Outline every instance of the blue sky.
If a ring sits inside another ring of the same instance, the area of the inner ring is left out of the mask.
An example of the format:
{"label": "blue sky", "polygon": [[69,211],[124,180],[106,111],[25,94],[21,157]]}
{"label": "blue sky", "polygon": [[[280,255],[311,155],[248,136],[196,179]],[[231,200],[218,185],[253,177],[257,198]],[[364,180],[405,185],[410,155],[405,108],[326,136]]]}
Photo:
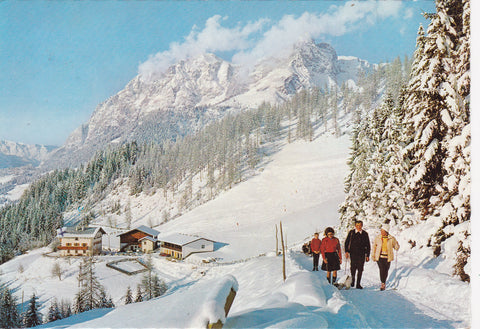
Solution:
{"label": "blue sky", "polygon": [[286,48],[298,38],[312,37],[318,42],[329,42],[340,55],[355,56],[376,63],[413,54],[418,24],[429,25],[420,13],[434,11],[434,0],[404,1],[238,1],[7,1],[0,1],[0,139],[35,144],[61,145],[73,130],[88,120],[97,105],[120,90],[139,73],[154,75],[172,63],[201,51],[213,52],[225,59],[241,64],[248,64]]}

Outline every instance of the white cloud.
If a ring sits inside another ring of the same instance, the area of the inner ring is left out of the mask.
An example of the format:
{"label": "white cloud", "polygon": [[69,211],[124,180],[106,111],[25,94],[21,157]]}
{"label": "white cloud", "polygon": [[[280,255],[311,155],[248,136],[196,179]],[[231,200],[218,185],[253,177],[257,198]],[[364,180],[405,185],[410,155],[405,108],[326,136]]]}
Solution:
{"label": "white cloud", "polygon": [[413,17],[414,13],[413,9],[412,8],[408,8],[405,12],[404,19],[409,19]]}
{"label": "white cloud", "polygon": [[155,78],[164,71],[171,65],[180,60],[196,56],[206,52],[241,50],[251,46],[251,40],[249,39],[252,35],[261,30],[263,25],[268,21],[263,19],[253,23],[249,23],[242,27],[228,28],[221,25],[221,21],[228,18],[215,15],[207,20],[204,29],[199,32],[196,25],[182,43],[175,42],[170,44],[170,48],[166,51],[160,52],[152,56],[145,62],[139,65],[139,72],[141,76],[148,79]]}
{"label": "white cloud", "polygon": [[316,39],[323,35],[336,36],[340,36],[345,34],[358,28],[363,24],[374,25],[377,21],[388,17],[397,15],[402,5],[400,1],[350,1],[341,6],[332,6],[328,12],[323,14],[314,14],[307,12],[297,18],[290,15],[285,16],[276,24],[263,34],[263,38],[251,49],[247,49],[239,52],[231,59],[236,63],[246,65],[251,65],[260,59],[275,56],[281,56],[289,53],[292,46],[303,39],[307,39],[311,38]]}
{"label": "white cloud", "polygon": [[228,18],[216,15],[207,20],[204,29],[200,31],[195,26],[182,43],[175,42],[170,45],[170,49],[152,56],[144,63],[140,65],[139,72],[142,76],[154,78],[164,71],[175,62],[206,52],[227,51],[237,51],[231,59],[234,63],[250,67],[262,59],[274,56],[278,57],[288,53],[294,44],[305,39],[316,39],[322,36],[340,36],[366,25],[371,26],[381,20],[398,15],[403,3],[397,0],[348,1],[341,6],[335,5],[330,7],[327,12],[318,14],[307,12],[298,17],[286,15],[279,21],[275,23],[267,19],[261,19],[255,22],[232,28],[225,27],[220,24]]}

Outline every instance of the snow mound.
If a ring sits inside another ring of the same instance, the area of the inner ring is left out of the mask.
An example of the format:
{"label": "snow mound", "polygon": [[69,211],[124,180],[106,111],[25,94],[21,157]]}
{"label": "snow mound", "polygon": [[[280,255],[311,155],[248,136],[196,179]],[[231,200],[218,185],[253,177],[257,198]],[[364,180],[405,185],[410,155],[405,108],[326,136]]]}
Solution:
{"label": "snow mound", "polygon": [[327,283],[325,279],[308,272],[297,272],[288,277],[284,285],[281,290],[284,292],[290,302],[295,302],[306,306],[327,307],[327,299],[323,289]]}
{"label": "snow mound", "polygon": [[226,316],[225,303],[231,291],[232,290],[236,292],[238,291],[238,282],[232,275],[228,275],[215,284],[214,288],[210,291],[198,314],[194,318],[194,320],[190,323],[189,327],[203,328],[207,327],[210,322],[211,325],[220,321],[225,324]]}
{"label": "snow mound", "polygon": [[219,280],[217,279],[194,284],[188,284],[173,293],[171,292],[164,296],[144,302],[130,304],[111,309],[94,310],[75,315],[69,318],[49,323],[38,327],[39,328],[135,328],[141,327],[146,328],[205,328],[207,323],[214,323],[220,320],[225,321],[225,314],[224,307],[226,299],[231,289],[238,290],[237,280],[230,275]]}

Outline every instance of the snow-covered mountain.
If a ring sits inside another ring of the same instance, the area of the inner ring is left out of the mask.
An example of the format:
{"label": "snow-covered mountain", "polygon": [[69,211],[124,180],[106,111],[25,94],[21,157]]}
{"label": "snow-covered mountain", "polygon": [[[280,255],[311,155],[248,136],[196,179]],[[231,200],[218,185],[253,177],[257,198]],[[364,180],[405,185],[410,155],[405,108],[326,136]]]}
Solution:
{"label": "snow-covered mountain", "polygon": [[360,69],[370,70],[373,65],[352,57],[343,57],[339,59],[334,49],[326,43],[317,44],[312,41],[298,43],[290,55],[284,58],[270,58],[259,63],[248,73],[244,68],[226,61],[212,54],[207,54],[181,61],[173,65],[159,77],[153,80],[139,75],[127,84],[125,88],[98,106],[93,113],[89,121],[78,128],[69,136],[63,147],[56,151],[50,163],[73,164],[86,160],[97,150],[113,142],[122,142],[128,140],[161,140],[179,135],[183,135],[202,127],[212,120],[216,120],[228,112],[255,108],[263,102],[279,103],[283,101],[300,90],[314,87],[327,88],[347,82],[351,85],[355,83]]}
{"label": "snow-covered mountain", "polygon": [[0,140],[0,169],[5,168],[19,167],[27,165],[31,165],[36,166],[40,163],[48,158],[49,154],[52,150],[56,148],[55,146],[49,146],[34,144],[36,145],[27,145],[27,144],[10,141]]}

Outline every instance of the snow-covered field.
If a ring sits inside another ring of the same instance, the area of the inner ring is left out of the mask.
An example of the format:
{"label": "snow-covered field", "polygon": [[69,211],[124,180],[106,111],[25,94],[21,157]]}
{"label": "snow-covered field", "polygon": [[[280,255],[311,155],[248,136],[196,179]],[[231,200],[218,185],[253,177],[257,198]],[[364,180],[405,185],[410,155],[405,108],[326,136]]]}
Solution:
{"label": "snow-covered field", "polygon": [[[300,141],[287,145],[277,153],[259,174],[223,193],[215,199],[157,228],[163,234],[179,232],[199,235],[218,242],[216,250],[212,253],[190,257],[181,262],[171,262],[154,254],[152,259],[156,272],[170,286],[165,296],[145,302],[123,306],[123,298],[129,285],[134,292],[143,275],[128,276],[107,267],[106,263],[123,258],[119,256],[106,256],[99,258],[96,267],[97,274],[116,305],[116,309],[96,310],[47,324],[45,327],[111,328],[128,327],[183,327],[198,326],[197,316],[208,311],[209,291],[221,280],[233,276],[238,283],[238,291],[225,325],[230,328],[263,327],[285,328],[354,327],[422,328],[448,328],[471,327],[470,286],[449,275],[450,269],[442,258],[432,259],[431,251],[411,250],[406,233],[391,232],[397,236],[401,246],[397,261],[392,264],[386,292],[379,291],[378,266],[372,262],[367,263],[363,279],[364,290],[353,289],[340,291],[327,283],[324,272],[311,272],[312,259],[301,252],[301,246],[316,231],[323,232],[326,226],[338,226],[337,207],[343,199],[343,185],[349,148],[349,136],[338,138],[321,136],[310,143]],[[2,282],[6,282],[20,302],[23,293],[25,306],[34,291],[40,299],[41,311],[45,316],[52,298],[72,300],[77,290],[78,259],[58,259],[41,255],[49,250],[43,248],[18,257],[0,266]],[[282,280],[282,256],[275,256],[275,227],[281,220],[287,241],[286,266],[287,281]],[[51,274],[51,270],[56,261],[65,270],[61,281]],[[144,207],[153,207],[156,198],[161,199],[161,195],[145,197]],[[199,260],[206,257],[214,257],[218,262],[205,264]],[[378,232],[377,228],[366,227],[372,240]],[[339,239],[344,240],[344,232],[339,232]],[[343,267],[339,274],[346,274]]]}

